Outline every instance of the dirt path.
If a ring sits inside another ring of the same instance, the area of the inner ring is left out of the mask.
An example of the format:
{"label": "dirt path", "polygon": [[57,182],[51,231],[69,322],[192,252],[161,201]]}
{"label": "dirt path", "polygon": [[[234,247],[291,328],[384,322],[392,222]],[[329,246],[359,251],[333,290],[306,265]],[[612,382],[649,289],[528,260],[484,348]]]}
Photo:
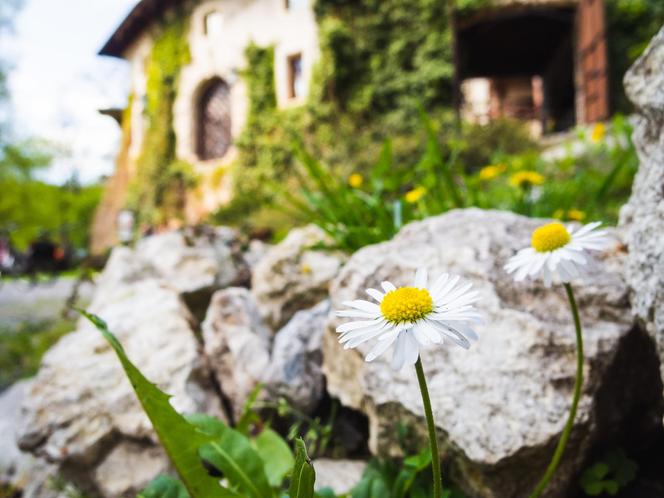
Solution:
{"label": "dirt path", "polygon": [[[21,281],[3,282],[0,288],[0,327],[12,327],[27,321],[34,322],[59,319],[64,306],[76,282],[75,278],[61,278],[49,283],[32,286],[26,282]],[[89,283],[84,283],[79,290],[80,298],[79,303],[89,302],[94,286]]]}

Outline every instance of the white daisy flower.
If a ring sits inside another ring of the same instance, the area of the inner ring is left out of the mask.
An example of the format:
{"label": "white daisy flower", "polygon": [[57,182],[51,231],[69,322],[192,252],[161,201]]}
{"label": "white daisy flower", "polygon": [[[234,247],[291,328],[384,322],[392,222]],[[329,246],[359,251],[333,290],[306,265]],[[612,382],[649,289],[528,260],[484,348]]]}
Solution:
{"label": "white daisy flower", "polygon": [[513,273],[516,281],[528,279],[542,278],[547,287],[554,283],[569,283],[572,279],[585,276],[596,264],[589,252],[606,249],[609,239],[605,230],[594,230],[602,224],[597,222],[586,225],[575,231],[575,227],[571,225],[567,227],[557,221],[537,228],[532,234],[531,247],[522,249],[508,261],[504,268],[508,273]]}
{"label": "white daisy flower", "polygon": [[481,317],[473,305],[478,299],[478,292],[470,291],[471,284],[458,285],[460,279],[444,273],[431,286],[427,286],[427,270],[419,269],[416,273],[413,286],[397,288],[391,283],[386,281],[381,284],[383,291],[371,288],[366,291],[376,303],[363,300],[346,301],[342,304],[352,309],[337,311],[337,316],[358,319],[341,325],[336,329],[340,336],[339,340],[346,349],[354,348],[367,341],[377,338],[377,342],[366,356],[366,361],[371,361],[384,353],[394,344],[392,367],[396,370],[415,364],[422,348],[432,344],[442,344],[446,339],[466,349],[479,338],[471,326],[481,322]]}

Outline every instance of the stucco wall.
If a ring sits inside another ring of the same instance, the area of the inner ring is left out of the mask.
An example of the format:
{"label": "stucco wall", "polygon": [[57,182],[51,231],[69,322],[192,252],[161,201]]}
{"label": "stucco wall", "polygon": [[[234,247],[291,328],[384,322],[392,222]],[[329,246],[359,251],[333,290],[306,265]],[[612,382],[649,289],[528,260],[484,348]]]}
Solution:
{"label": "stucco wall", "polygon": [[[246,121],[248,106],[245,84],[238,73],[246,67],[244,50],[251,41],[260,46],[275,45],[275,82],[278,106],[283,107],[301,104],[307,96],[313,66],[319,53],[316,23],[310,0],[301,7],[287,9],[285,0],[213,0],[200,2],[192,12],[188,41],[191,53],[191,62],[182,69],[177,97],[174,106],[174,128],[176,135],[176,150],[178,157],[192,164],[201,179],[200,187],[190,195],[186,216],[193,223],[230,198],[231,178],[219,169],[227,169],[237,156],[237,150],[232,146],[223,157],[210,161],[200,161],[196,153],[197,103],[204,85],[216,76],[222,79],[230,86],[231,125],[233,139],[240,134]],[[130,46],[125,55],[131,66],[131,90],[135,96],[132,109],[131,138],[129,153],[131,169],[141,151],[145,126],[144,113],[146,86],[145,66],[153,43],[149,29]],[[303,95],[296,99],[289,99],[288,56],[301,53],[303,78],[306,83]],[[205,17],[212,12],[218,12],[221,17],[220,29],[212,33],[205,33]]]}

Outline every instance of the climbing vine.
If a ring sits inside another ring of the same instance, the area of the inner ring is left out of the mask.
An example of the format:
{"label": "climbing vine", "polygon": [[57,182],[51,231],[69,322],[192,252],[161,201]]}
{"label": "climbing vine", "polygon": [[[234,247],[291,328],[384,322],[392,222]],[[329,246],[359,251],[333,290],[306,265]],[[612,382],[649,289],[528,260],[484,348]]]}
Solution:
{"label": "climbing vine", "polygon": [[162,223],[169,219],[181,217],[184,206],[185,191],[195,183],[192,166],[176,158],[175,143],[176,139],[173,127],[173,106],[176,98],[179,75],[182,67],[190,61],[190,54],[187,41],[188,15],[180,9],[164,19],[158,28],[152,49],[146,64],[147,82],[145,108],[145,129],[141,153],[137,161],[137,175],[131,187],[129,204],[139,215],[140,220],[151,223]]}
{"label": "climbing vine", "polygon": [[295,131],[300,129],[302,113],[299,109],[277,110],[276,93],[274,78],[274,47],[260,47],[252,43],[245,50],[247,66],[241,75],[247,87],[249,106],[247,121],[243,131],[236,141],[239,155],[232,169],[233,187],[233,201],[227,206],[222,207],[217,214],[218,221],[229,222],[242,222],[248,213],[263,205],[269,204],[274,198],[277,188],[277,182],[283,181],[292,164],[292,153],[289,139]]}
{"label": "climbing vine", "polygon": [[375,161],[386,138],[392,138],[395,163],[405,168],[423,144],[418,108],[421,104],[431,114],[438,117],[451,114],[453,68],[451,38],[446,3],[432,0],[318,0],[315,7],[319,32],[320,57],[314,69],[308,100],[305,105],[295,109],[277,109],[274,98],[274,50],[251,45],[246,51],[247,69],[243,75],[248,88],[250,107],[246,129],[237,142],[239,156],[234,172],[233,202],[218,212],[217,221],[230,222],[245,218],[256,208],[269,203],[280,189],[289,188],[294,176],[293,141],[302,141],[310,151],[341,175],[363,170]]}

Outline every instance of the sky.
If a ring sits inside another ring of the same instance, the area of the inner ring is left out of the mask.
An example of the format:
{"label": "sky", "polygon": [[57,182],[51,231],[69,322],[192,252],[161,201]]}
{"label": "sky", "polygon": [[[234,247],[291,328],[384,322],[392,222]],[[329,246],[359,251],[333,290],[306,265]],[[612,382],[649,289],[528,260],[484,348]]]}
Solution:
{"label": "sky", "polygon": [[112,172],[114,158],[120,138],[120,130],[114,119],[98,114],[97,109],[112,107],[124,107],[127,99],[129,79],[128,65],[119,59],[97,56],[98,51],[137,0],[24,0],[24,5],[14,20],[14,33],[0,42],[0,50],[11,65],[9,74],[12,120],[15,135],[20,138],[37,137],[54,142],[63,152],[50,169],[40,174],[42,179],[55,183],[66,181],[75,173],[82,182],[88,183]]}

